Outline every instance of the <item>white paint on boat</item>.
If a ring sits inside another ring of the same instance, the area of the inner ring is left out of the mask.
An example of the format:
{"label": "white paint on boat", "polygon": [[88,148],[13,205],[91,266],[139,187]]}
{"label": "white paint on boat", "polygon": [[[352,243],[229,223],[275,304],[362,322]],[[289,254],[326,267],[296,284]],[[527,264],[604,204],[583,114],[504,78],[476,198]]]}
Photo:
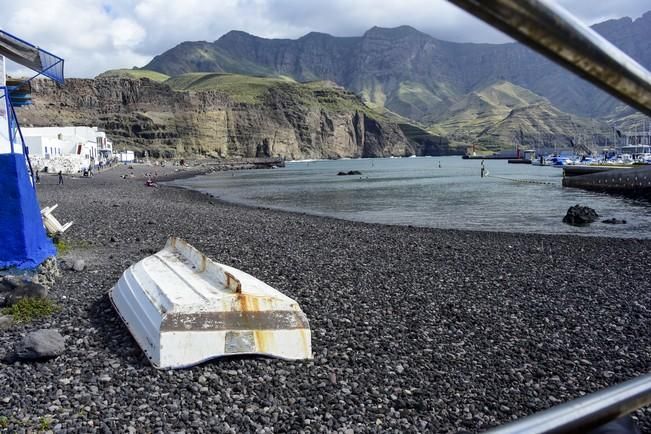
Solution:
{"label": "white paint on boat", "polygon": [[312,359],[310,324],[297,302],[252,276],[239,270],[213,261],[183,240],[171,237],[164,249],[131,266],[110,291],[109,295],[116,309],[138,343],[155,367],[163,369],[188,367],[216,357],[241,354],[260,354],[286,359]]}

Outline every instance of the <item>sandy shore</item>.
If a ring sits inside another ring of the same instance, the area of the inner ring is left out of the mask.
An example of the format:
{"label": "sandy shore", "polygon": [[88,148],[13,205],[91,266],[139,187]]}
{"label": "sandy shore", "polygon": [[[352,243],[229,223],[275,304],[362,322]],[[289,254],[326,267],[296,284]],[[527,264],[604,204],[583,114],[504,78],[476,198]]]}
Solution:
{"label": "sandy shore", "polygon": [[[51,429],[110,432],[259,432],[314,431],[475,432],[647,372],[651,366],[651,284],[650,280],[651,241],[471,232],[374,225],[225,204],[199,193],[167,187],[145,188],[143,174],[153,168],[136,166],[134,178],[120,179],[129,170],[122,166],[89,179],[65,179],[64,187],[56,186],[56,177],[44,175],[38,188],[41,205],[60,204],[55,214],[62,221],[76,221],[64,239],[72,248],[67,259],[84,258],[89,267],[83,272],[65,271],[51,294],[64,309],[51,318],[15,328],[1,335],[2,351],[8,352],[22,333],[41,327],[57,327],[66,338],[67,352],[55,360],[34,364],[4,362],[0,367],[0,414],[9,417],[9,432],[38,427],[39,418],[48,418]],[[162,248],[168,235],[180,236],[217,260],[244,270],[295,298],[309,317],[313,335],[314,361],[290,362],[260,358],[231,358],[214,361],[188,370],[160,372],[152,368],[113,309],[106,294],[127,266]],[[644,431],[651,431],[651,409],[636,413]],[[172,168],[156,169],[160,175],[178,175]]]}

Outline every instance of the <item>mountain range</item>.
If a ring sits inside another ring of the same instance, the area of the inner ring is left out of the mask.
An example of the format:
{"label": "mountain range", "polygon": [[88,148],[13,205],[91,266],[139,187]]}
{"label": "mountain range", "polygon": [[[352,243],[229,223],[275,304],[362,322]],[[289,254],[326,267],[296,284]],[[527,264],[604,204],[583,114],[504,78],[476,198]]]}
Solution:
{"label": "mountain range", "polygon": [[[266,39],[233,30],[214,42],[185,42],[159,55],[143,68],[106,71],[94,79],[71,79],[61,88],[47,81],[36,80],[32,86],[34,105],[21,109],[18,115],[23,126],[96,125],[109,133],[118,149],[147,150],[151,156],[182,156],[201,155],[219,158],[279,156],[291,159],[460,154],[470,145],[488,150],[522,147],[546,147],[603,144],[612,136],[612,125],[624,128],[634,126],[643,116],[520,44],[473,44],[441,41],[407,26],[390,29],[375,27],[359,37],[337,37],[315,32],[298,39]],[[651,67],[651,11],[636,20],[626,18],[599,23],[594,28],[647,67]]]}
{"label": "mountain range", "polygon": [[[494,44],[458,43],[439,40],[406,25],[395,28],[374,27],[359,37],[339,37],[314,32],[297,39],[265,39],[239,31],[231,31],[213,42],[184,42],[157,56],[143,68],[172,76],[193,72],[231,73],[258,76],[286,76],[301,82],[329,80],[361,96],[368,106],[378,111],[401,116],[423,125],[431,131],[448,135],[454,140],[475,140],[487,144],[496,137],[504,138],[504,134],[492,135],[489,129],[531,107],[530,111],[544,112],[549,120],[563,120],[571,124],[607,132],[609,128],[605,122],[587,121],[586,117],[617,123],[619,119],[635,117],[634,112],[594,86],[518,43]],[[636,19],[626,18],[609,20],[592,27],[647,68],[651,68],[651,11]],[[550,125],[541,135],[558,130],[567,142],[571,139],[567,125]],[[484,104],[490,113],[486,114],[479,110]],[[511,136],[520,132],[516,124]],[[460,122],[465,116],[469,122]],[[502,95],[495,99],[496,92]]]}

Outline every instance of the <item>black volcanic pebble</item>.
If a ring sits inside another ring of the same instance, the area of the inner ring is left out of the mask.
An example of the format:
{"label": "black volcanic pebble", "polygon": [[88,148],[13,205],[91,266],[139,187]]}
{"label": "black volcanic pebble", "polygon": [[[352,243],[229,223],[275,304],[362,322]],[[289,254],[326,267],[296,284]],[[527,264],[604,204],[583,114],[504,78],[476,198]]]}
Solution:
{"label": "black volcanic pebble", "polygon": [[[56,186],[56,177],[43,177],[37,191],[43,206],[58,203],[57,219],[76,222],[63,238],[88,265],[83,274],[65,270],[50,294],[63,309],[51,317],[28,324],[18,324],[0,334],[0,348],[11,348],[27,332],[41,328],[57,328],[66,338],[66,351],[56,359],[38,363],[4,362],[0,368],[0,414],[7,417],[7,431],[38,430],[40,419],[46,417],[52,430],[75,432],[412,432],[478,432],[647,372],[651,358],[651,285],[640,264],[651,264],[651,242],[592,237],[527,235],[426,229],[365,224],[230,205],[198,193],[167,187],[148,189],[138,179],[152,167],[134,167],[135,179],[119,179],[128,170],[120,166],[83,181]],[[211,257],[252,274],[296,300],[308,316],[312,332],[314,360],[293,362],[257,357],[226,358],[176,372],[153,369],[110,304],[107,293],[127,267],[162,247],[171,233],[185,239]],[[643,432],[651,430],[650,412],[636,412]],[[157,168],[161,177],[174,175],[173,168]]]}

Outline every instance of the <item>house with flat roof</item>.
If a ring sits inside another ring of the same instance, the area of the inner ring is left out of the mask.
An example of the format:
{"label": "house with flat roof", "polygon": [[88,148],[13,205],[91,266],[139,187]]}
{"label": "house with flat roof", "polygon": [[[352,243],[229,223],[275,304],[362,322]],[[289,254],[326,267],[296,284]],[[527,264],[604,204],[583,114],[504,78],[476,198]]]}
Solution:
{"label": "house with flat roof", "polygon": [[28,127],[22,129],[23,136],[31,158],[38,170],[48,168],[48,171],[56,171],[60,170],[66,173],[75,173],[92,167],[96,167],[101,163],[114,159],[112,143],[107,137],[105,132],[101,131],[96,127],[80,126],[67,127]]}

